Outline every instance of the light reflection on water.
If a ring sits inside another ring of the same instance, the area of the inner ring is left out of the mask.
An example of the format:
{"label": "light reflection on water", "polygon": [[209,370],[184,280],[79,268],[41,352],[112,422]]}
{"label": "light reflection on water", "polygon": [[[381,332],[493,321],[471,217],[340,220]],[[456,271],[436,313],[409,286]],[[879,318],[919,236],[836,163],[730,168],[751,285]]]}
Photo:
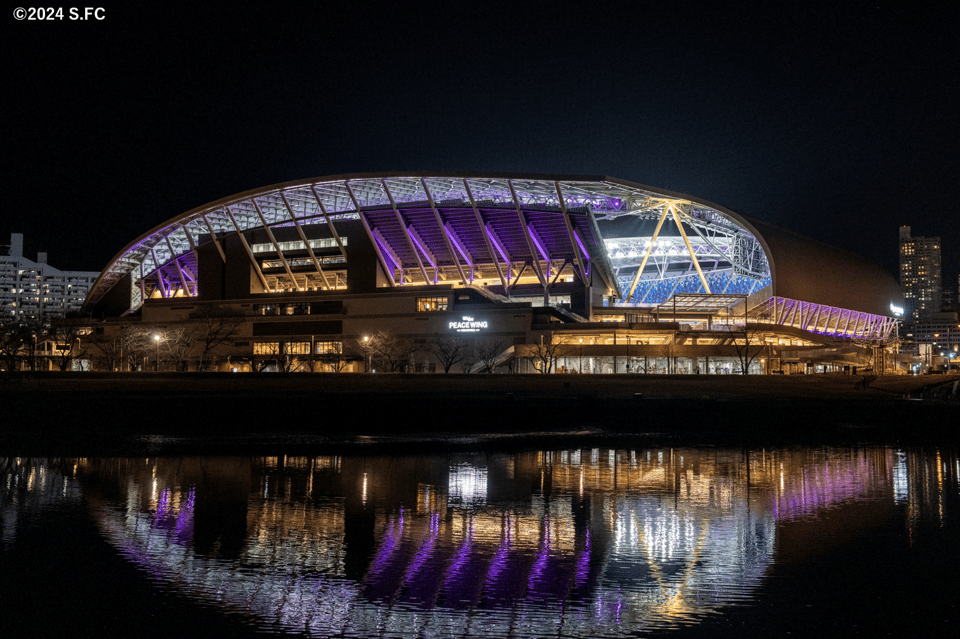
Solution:
{"label": "light reflection on water", "polygon": [[908,525],[945,515],[945,492],[958,490],[956,454],[910,452],[879,446],[852,448],[805,448],[750,450],[678,448],[633,450],[586,449],[499,454],[368,457],[211,457],[50,460],[0,459],[0,544],[15,544],[19,518],[31,509],[48,508],[59,499],[85,499],[103,535],[127,558],[164,586],[262,626],[326,636],[604,637],[688,626],[754,600],[774,564],[815,552],[816,543],[801,538],[777,539],[780,529],[791,522],[816,521],[839,509],[868,513],[859,525],[887,519],[905,507]]}

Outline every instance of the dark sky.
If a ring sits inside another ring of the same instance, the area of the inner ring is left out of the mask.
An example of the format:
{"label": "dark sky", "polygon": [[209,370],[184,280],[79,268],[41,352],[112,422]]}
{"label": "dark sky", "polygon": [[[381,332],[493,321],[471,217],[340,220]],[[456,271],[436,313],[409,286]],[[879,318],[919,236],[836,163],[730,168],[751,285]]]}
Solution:
{"label": "dark sky", "polygon": [[310,3],[303,6],[252,2],[174,9],[162,3],[106,5],[100,21],[18,21],[8,13],[3,31],[6,205],[0,224],[2,242],[12,232],[24,232],[28,257],[43,249],[58,268],[97,270],[136,236],[187,210],[241,191],[290,180],[346,173],[394,171],[475,171],[606,175],[686,193],[862,254],[896,271],[897,226],[912,225],[914,234],[943,236],[947,281],[955,281],[960,255],[960,47],[953,22],[933,10],[903,8],[903,3],[838,3],[838,8],[818,10],[819,3],[769,3],[765,9],[736,9],[734,3],[552,3]]}

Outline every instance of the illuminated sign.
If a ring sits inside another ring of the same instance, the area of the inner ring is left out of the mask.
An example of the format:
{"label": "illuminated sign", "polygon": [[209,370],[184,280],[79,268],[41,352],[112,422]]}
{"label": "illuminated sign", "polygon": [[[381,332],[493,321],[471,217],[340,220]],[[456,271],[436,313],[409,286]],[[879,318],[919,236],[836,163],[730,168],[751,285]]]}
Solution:
{"label": "illuminated sign", "polygon": [[469,316],[463,316],[460,321],[450,321],[448,325],[449,329],[459,332],[477,332],[488,329],[488,322],[485,320],[474,320],[474,318]]}
{"label": "illuminated sign", "polygon": [[902,316],[904,311],[905,310],[901,307],[897,306],[891,302],[890,305],[890,309],[893,314],[897,316]]}

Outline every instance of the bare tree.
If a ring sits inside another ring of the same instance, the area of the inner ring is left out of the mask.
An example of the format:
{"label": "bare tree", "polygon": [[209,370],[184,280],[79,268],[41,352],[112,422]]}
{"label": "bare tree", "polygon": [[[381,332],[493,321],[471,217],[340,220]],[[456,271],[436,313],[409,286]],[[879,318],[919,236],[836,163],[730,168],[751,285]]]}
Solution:
{"label": "bare tree", "polygon": [[85,344],[90,350],[93,355],[94,363],[96,368],[111,371],[119,368],[123,360],[123,355],[122,340],[115,336],[108,336],[103,329],[103,327],[95,326],[89,338],[85,340]]}
{"label": "bare tree", "polygon": [[175,371],[184,372],[188,369],[190,356],[196,348],[198,339],[201,329],[198,325],[186,324],[164,331],[160,336],[166,358],[173,362]]}
{"label": "bare tree", "polygon": [[195,341],[195,352],[198,359],[197,371],[202,371],[206,365],[208,357],[220,347],[231,341],[244,321],[243,316],[224,307],[217,305],[208,305],[201,308],[190,317],[195,319],[199,328]]}
{"label": "bare tree", "polygon": [[60,371],[65,371],[70,369],[74,360],[84,356],[88,345],[81,338],[89,333],[88,321],[71,318],[64,318],[52,322],[47,332],[47,339],[53,344],[52,361],[56,364]]}
{"label": "bare tree", "polygon": [[43,320],[38,318],[24,318],[17,321],[0,325],[0,358],[6,370],[15,370],[19,368],[24,368],[28,370],[37,370],[40,359],[41,350],[47,331]]}
{"label": "bare tree", "polygon": [[467,357],[467,345],[466,341],[459,337],[451,337],[444,336],[433,338],[430,342],[430,349],[441,365],[445,373],[449,374],[451,368],[457,364],[465,361]]}
{"label": "bare tree", "polygon": [[540,338],[536,343],[527,346],[528,357],[540,373],[549,374],[554,371],[557,360],[570,354],[574,350],[569,338],[556,336],[549,334]]}
{"label": "bare tree", "polygon": [[761,332],[755,329],[748,329],[746,323],[742,330],[733,333],[734,338],[733,342],[740,365],[740,370],[743,375],[747,375],[751,364],[763,350],[763,344],[760,338]]}
{"label": "bare tree", "polygon": [[18,323],[0,325],[0,360],[3,364],[3,369],[11,371],[16,370],[23,355],[24,346],[26,341],[30,339],[29,332],[25,330],[23,325]]}
{"label": "bare tree", "polygon": [[409,364],[413,355],[420,350],[421,345],[408,338],[399,337],[384,331],[380,331],[373,336],[359,342],[360,347],[369,362],[375,362],[381,369],[393,372],[403,371]]}
{"label": "bare tree", "polygon": [[344,372],[347,368],[352,360],[356,359],[356,355],[346,355],[343,351],[343,346],[341,342],[334,342],[327,345],[322,352],[318,352],[307,358],[306,363],[311,372],[333,372],[337,373]]}
{"label": "bare tree", "polygon": [[260,344],[261,351],[250,364],[259,370],[255,372],[261,372],[273,364],[279,372],[294,372],[297,368],[295,355],[291,351],[290,343],[283,341],[278,342],[264,343]]}
{"label": "bare tree", "polygon": [[480,372],[487,373],[492,373],[497,363],[508,345],[504,339],[498,338],[484,338],[478,339],[475,343],[475,354],[480,365]]}
{"label": "bare tree", "polygon": [[155,368],[159,369],[159,350],[156,337],[159,333],[157,329],[150,327],[125,325],[120,328],[119,339],[122,359],[126,359],[127,370],[148,369],[147,362],[148,358],[153,358],[157,361]]}

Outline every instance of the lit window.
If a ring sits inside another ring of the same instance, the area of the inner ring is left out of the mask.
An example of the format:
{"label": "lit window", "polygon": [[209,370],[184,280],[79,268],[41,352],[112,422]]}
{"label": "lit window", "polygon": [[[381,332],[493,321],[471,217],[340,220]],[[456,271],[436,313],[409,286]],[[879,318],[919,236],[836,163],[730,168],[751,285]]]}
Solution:
{"label": "lit window", "polygon": [[417,312],[429,312],[448,311],[448,297],[424,297],[422,298],[417,298]]}
{"label": "lit window", "polygon": [[254,355],[275,355],[279,353],[280,342],[254,342]]}
{"label": "lit window", "polygon": [[316,354],[342,354],[342,342],[336,341],[326,341],[324,342],[316,342],[315,349]]}

